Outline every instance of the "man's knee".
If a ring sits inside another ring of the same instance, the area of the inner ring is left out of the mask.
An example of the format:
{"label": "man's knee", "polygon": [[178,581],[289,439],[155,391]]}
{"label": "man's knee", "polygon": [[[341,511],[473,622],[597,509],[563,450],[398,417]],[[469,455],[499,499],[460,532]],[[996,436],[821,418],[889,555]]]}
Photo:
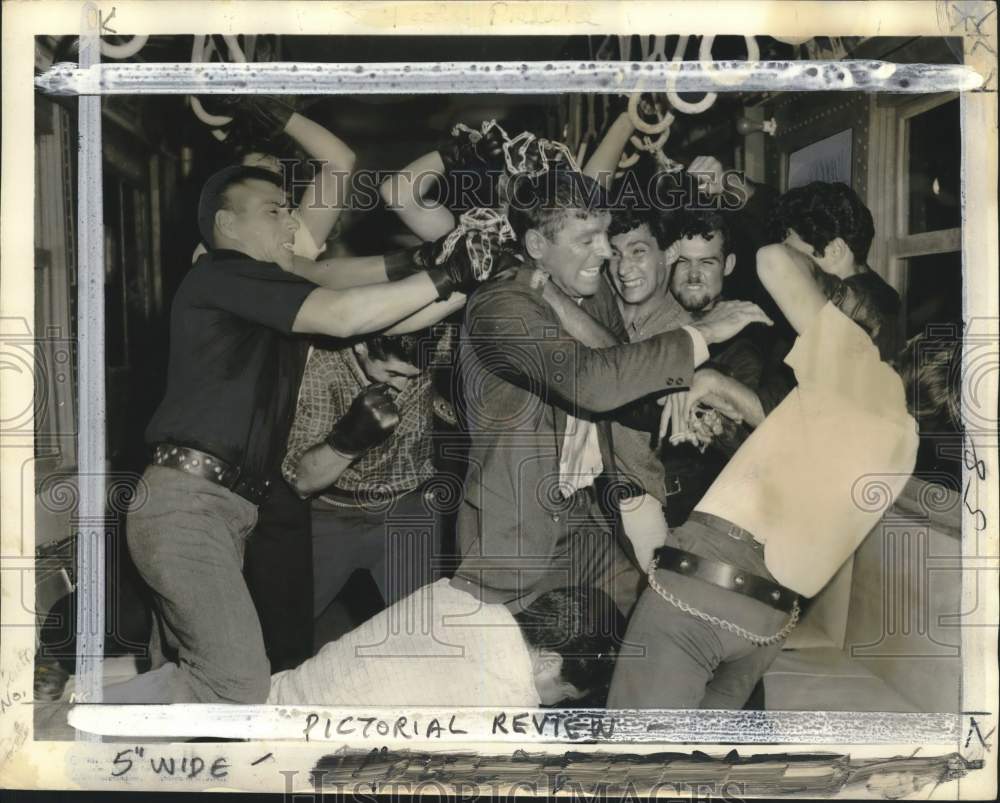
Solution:
{"label": "man's knee", "polygon": [[270,689],[270,665],[262,648],[259,657],[251,661],[234,662],[223,670],[210,677],[204,677],[204,692],[196,695],[200,698],[199,702],[209,703],[213,702],[243,704],[262,704],[266,702]]}

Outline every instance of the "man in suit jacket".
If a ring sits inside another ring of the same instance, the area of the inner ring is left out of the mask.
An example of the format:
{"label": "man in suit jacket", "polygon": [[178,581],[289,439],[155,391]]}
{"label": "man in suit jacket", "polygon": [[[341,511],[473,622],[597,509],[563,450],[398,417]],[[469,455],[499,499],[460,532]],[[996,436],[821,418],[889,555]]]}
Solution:
{"label": "man in suit jacket", "polygon": [[[547,589],[575,583],[604,589],[624,610],[635,600],[637,573],[624,588],[614,577],[623,573],[616,555],[615,492],[607,480],[614,469],[609,425],[599,417],[641,397],[689,386],[694,368],[709,358],[707,345],[729,339],[751,321],[769,321],[754,303],[726,302],[695,323],[636,343],[627,343],[620,313],[601,271],[611,252],[607,236],[610,218],[596,184],[576,171],[555,169],[537,178],[520,181],[511,193],[510,221],[521,247],[523,260],[469,299],[459,360],[471,443],[465,495],[458,519],[458,537],[462,560],[455,579],[485,600],[525,604]],[[554,312],[563,308],[565,325]]]}

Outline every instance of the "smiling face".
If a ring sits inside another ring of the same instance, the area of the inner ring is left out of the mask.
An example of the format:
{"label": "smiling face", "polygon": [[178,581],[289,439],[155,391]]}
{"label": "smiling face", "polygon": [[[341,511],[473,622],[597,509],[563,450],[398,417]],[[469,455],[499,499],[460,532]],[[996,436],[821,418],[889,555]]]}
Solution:
{"label": "smiling face", "polygon": [[535,259],[541,269],[547,272],[553,282],[569,295],[576,298],[594,295],[600,288],[602,264],[612,255],[607,235],[610,218],[609,214],[603,213],[581,218],[569,213],[560,229],[551,240],[538,229],[529,230],[525,236],[525,246],[530,256]]}
{"label": "smiling face", "polygon": [[654,297],[661,297],[668,280],[668,273],[663,252],[660,248],[648,225],[644,223],[631,231],[613,236],[611,240],[612,254],[609,265],[609,275],[616,290],[626,304],[639,305]]}
{"label": "smiling face", "polygon": [[291,269],[293,254],[293,242],[298,225],[285,202],[285,195],[281,188],[266,181],[251,178],[226,190],[228,202],[227,208],[221,209],[216,216],[217,234],[215,238],[217,246],[234,248],[259,261],[274,262],[286,270]]}
{"label": "smiling face", "polygon": [[730,274],[735,266],[735,254],[723,255],[723,237],[716,231],[707,239],[700,235],[682,237],[677,243],[679,255],[670,280],[670,290],[682,307],[691,312],[708,311],[713,307],[722,293],[724,277]]}

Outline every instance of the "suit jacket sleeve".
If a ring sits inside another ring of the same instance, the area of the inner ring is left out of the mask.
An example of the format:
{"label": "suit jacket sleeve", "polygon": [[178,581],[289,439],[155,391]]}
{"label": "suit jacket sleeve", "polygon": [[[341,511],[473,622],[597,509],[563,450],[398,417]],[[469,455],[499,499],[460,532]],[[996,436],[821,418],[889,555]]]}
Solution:
{"label": "suit jacket sleeve", "polygon": [[466,322],[469,342],[487,370],[518,386],[526,389],[577,417],[586,417],[616,409],[629,402],[655,392],[689,386],[693,369],[693,343],[685,331],[669,332],[638,343],[629,343],[605,349],[590,349],[569,337],[539,293],[511,281],[485,286],[475,294],[468,305]]}

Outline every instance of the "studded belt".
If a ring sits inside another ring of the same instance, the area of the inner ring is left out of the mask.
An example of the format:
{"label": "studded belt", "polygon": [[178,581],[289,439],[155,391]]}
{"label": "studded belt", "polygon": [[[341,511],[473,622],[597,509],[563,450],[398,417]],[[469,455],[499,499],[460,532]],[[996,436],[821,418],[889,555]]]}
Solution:
{"label": "studded belt", "polygon": [[657,567],[695,578],[737,593],[743,594],[789,614],[798,599],[798,595],[789,589],[758,576],[736,566],[705,558],[693,553],[667,546],[661,546],[655,553]]}
{"label": "studded belt", "polygon": [[152,461],[154,465],[176,469],[200,477],[230,490],[256,505],[260,505],[267,497],[270,491],[270,481],[243,475],[239,466],[235,466],[210,454],[196,449],[165,443],[155,445]]}

